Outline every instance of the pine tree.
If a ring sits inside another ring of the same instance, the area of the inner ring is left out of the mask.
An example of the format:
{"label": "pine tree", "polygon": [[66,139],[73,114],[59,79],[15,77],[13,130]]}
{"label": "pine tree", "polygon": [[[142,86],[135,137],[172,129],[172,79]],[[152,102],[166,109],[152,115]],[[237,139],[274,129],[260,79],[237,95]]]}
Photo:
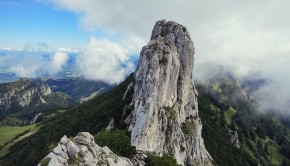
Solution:
{"label": "pine tree", "polygon": [[269,143],[265,144],[264,151],[267,155],[269,155],[268,148],[268,144]]}

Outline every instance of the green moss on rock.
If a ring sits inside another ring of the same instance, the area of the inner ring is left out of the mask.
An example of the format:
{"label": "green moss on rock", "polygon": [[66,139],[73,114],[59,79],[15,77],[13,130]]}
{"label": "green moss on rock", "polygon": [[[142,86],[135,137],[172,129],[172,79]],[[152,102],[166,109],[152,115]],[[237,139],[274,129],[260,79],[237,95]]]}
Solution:
{"label": "green moss on rock", "polygon": [[189,121],[187,121],[183,123],[182,126],[182,132],[186,135],[193,136],[196,132],[196,127],[194,123],[195,122]]}
{"label": "green moss on rock", "polygon": [[45,157],[47,158],[42,159],[40,163],[41,165],[42,166],[47,166],[51,160],[51,158],[49,157]]}

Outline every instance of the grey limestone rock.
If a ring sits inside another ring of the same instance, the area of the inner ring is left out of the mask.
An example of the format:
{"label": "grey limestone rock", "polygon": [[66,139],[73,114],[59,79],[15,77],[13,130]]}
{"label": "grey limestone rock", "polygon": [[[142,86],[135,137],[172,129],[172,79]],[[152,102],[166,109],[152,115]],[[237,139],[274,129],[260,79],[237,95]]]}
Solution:
{"label": "grey limestone rock", "polygon": [[[87,166],[95,166],[99,165],[106,166],[134,166],[134,164],[127,158],[119,156],[115,154],[107,147],[101,147],[97,145],[94,141],[94,137],[90,134],[86,132],[79,133],[72,141],[65,136],[62,137],[58,145],[54,148],[52,152],[47,155],[37,166],[42,166],[47,164],[49,166],[66,166],[70,165]],[[47,159],[48,163],[43,162]]]}
{"label": "grey limestone rock", "polygon": [[156,152],[157,155],[161,156],[165,154],[172,154],[176,159],[179,164],[186,165],[212,165],[212,159],[205,147],[201,135],[202,125],[198,113],[197,92],[194,85],[192,73],[194,60],[194,47],[189,33],[185,27],[173,21],[169,21],[161,20],[156,23],[152,32],[151,40],[141,51],[138,65],[134,75],[135,80],[133,102],[134,106],[134,110],[130,117],[130,123],[129,130],[131,133],[131,142],[138,150]]}
{"label": "grey limestone rock", "polygon": [[114,129],[114,119],[112,117],[106,129],[106,131],[110,131],[110,130]]}
{"label": "grey limestone rock", "polygon": [[31,120],[30,124],[34,124],[42,114],[43,113],[37,113],[33,119]]}
{"label": "grey limestone rock", "polygon": [[134,165],[135,166],[145,166],[146,164],[145,162],[147,158],[147,156],[143,151],[137,150],[137,154],[135,155],[130,159]]}
{"label": "grey limestone rock", "polygon": [[228,133],[229,139],[231,144],[235,146],[236,148],[240,148],[240,143],[238,138],[238,134],[237,131],[229,130]]}

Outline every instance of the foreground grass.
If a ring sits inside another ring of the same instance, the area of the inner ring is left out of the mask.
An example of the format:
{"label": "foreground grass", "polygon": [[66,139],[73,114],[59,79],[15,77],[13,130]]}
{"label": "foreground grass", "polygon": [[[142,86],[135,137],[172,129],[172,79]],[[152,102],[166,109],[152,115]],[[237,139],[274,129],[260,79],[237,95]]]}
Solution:
{"label": "foreground grass", "polygon": [[36,127],[34,126],[36,125],[30,125],[28,126],[8,126],[0,127],[0,146],[4,145],[4,144],[12,139],[19,134],[27,130],[29,130]]}
{"label": "foreground grass", "polygon": [[38,130],[40,126],[36,126],[36,124],[32,124],[34,125],[22,126],[8,126],[0,127],[0,157],[4,155],[8,152],[9,148],[17,142],[22,139],[29,136],[34,133]]}

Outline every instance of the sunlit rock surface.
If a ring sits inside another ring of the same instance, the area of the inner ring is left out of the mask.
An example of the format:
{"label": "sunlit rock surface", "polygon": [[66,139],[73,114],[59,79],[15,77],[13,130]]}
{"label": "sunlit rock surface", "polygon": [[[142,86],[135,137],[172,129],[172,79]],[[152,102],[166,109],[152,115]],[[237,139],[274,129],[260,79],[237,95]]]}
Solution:
{"label": "sunlit rock surface", "polygon": [[129,130],[131,133],[131,143],[139,150],[156,152],[157,155],[161,156],[165,154],[172,154],[176,159],[179,164],[186,165],[212,165],[212,160],[204,145],[201,135],[202,125],[198,113],[197,92],[193,83],[192,74],[194,59],[194,47],[188,31],[185,27],[177,23],[170,21],[161,20],[156,23],[153,30],[150,42],[142,49],[138,65],[134,75],[135,79],[134,94],[133,98],[134,110],[129,119],[131,120]]}
{"label": "sunlit rock surface", "polygon": [[72,141],[65,136],[63,136],[57,146],[53,150],[53,151],[46,156],[37,166],[42,166],[46,165],[51,166],[66,166],[70,165],[87,166],[85,165],[94,166],[98,165],[113,166],[133,166],[134,164],[127,158],[121,157],[115,154],[107,147],[101,147],[96,144],[92,135],[86,132],[83,132],[74,137]]}

